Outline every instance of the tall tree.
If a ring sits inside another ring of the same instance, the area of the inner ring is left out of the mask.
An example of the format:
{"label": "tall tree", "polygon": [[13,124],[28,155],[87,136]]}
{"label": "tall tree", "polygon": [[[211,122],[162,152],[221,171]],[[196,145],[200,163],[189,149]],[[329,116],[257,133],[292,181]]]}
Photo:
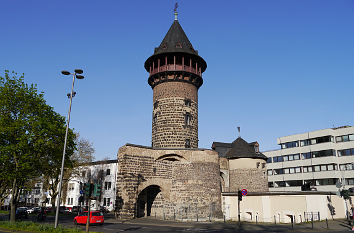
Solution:
{"label": "tall tree", "polygon": [[[10,221],[15,221],[15,211],[20,189],[30,180],[43,174],[51,167],[48,164],[58,163],[57,158],[63,144],[65,132],[65,118],[56,113],[53,108],[46,104],[42,93],[38,92],[36,85],[29,85],[24,82],[24,75],[19,76],[14,72],[5,71],[4,77],[0,76],[0,176],[0,180],[3,180],[10,185],[11,193],[11,198],[10,202],[11,208],[11,214]],[[75,136],[70,129],[68,140],[68,147],[66,157],[70,158],[75,148],[74,140]]]}

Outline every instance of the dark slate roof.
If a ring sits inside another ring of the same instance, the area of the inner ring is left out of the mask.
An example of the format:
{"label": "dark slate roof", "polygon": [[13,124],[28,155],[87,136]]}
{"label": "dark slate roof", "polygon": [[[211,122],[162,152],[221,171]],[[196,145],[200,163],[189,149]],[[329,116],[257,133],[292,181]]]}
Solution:
{"label": "dark slate roof", "polygon": [[190,53],[188,54],[198,55],[198,53],[193,47],[181,26],[178,21],[179,20],[174,20],[174,21],[164,38],[159,47],[155,48],[154,55],[164,53],[175,52]]}
{"label": "dark slate roof", "polygon": [[212,149],[218,152],[220,157],[224,157],[229,159],[236,158],[258,158],[266,160],[267,158],[265,155],[259,152],[256,152],[254,146],[259,143],[258,142],[254,142],[248,143],[243,139],[240,137],[235,140],[235,141],[231,143],[213,142],[212,147]]}
{"label": "dark slate roof", "polygon": [[267,160],[267,157],[261,153],[255,151],[254,147],[250,146],[256,144],[254,143],[250,144],[240,137],[238,137],[235,141],[231,143],[232,148],[228,150],[225,157],[230,159],[233,158],[258,158]]}

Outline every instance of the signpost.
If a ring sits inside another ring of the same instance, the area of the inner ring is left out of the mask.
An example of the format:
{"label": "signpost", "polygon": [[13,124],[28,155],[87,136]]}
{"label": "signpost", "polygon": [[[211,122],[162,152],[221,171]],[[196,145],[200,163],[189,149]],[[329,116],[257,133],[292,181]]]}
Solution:
{"label": "signpost", "polygon": [[238,190],[238,215],[239,227],[241,223],[240,218],[240,202],[242,201],[242,197],[247,195],[248,191],[247,193],[247,189],[241,189],[243,190]]}

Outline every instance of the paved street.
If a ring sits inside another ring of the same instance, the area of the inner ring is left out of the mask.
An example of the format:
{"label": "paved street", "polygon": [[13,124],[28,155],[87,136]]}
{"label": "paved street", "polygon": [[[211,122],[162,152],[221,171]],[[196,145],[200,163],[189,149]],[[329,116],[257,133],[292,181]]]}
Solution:
{"label": "paved street", "polygon": [[[314,223],[314,229],[312,229],[311,223],[301,224],[296,224],[293,230],[290,224],[266,224],[242,223],[240,227],[237,223],[211,222],[198,223],[192,222],[178,222],[157,220],[152,218],[144,218],[121,222],[117,222],[112,215],[106,215],[105,220],[105,224],[102,226],[90,226],[90,231],[108,233],[127,232],[131,233],[140,232],[187,232],[185,233],[194,232],[201,232],[205,233],[220,232],[262,232],[260,231],[269,232],[349,232],[351,229],[346,220],[340,220],[328,221],[329,229],[328,229],[325,221]],[[86,226],[75,226],[73,223],[73,216],[67,215],[69,216],[60,216],[59,223],[66,226],[81,228],[83,231]],[[46,222],[54,224],[54,216],[49,216]],[[7,230],[0,230],[0,232],[10,232]]]}

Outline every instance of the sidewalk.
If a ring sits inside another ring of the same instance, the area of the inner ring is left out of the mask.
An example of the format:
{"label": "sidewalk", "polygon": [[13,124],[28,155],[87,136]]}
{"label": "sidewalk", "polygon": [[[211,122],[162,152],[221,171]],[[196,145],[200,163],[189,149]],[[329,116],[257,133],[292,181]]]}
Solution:
{"label": "sidewalk", "polygon": [[292,231],[300,232],[323,231],[350,231],[351,227],[345,219],[332,220],[328,220],[328,229],[327,226],[326,221],[316,222],[313,223],[313,229],[311,223],[303,223],[295,224],[293,228],[291,224],[257,223],[259,224],[248,222],[242,222],[240,226],[239,226],[238,222],[182,222],[168,221],[160,220],[152,218],[141,218],[125,221],[118,221],[114,219],[110,219],[105,222],[126,224],[131,225],[164,226],[168,227],[185,228],[197,228],[207,230],[219,230],[223,229],[236,230],[245,232],[249,231],[256,232],[262,231],[273,232],[294,232]]}

